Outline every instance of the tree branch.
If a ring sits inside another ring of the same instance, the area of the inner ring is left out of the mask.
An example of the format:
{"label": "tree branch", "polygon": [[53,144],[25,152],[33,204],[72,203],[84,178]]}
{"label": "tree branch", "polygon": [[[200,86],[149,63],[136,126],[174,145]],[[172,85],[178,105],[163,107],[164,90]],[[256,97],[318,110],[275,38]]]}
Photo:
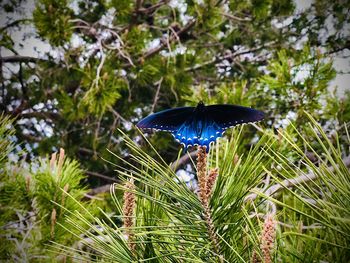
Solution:
{"label": "tree branch", "polygon": [[11,27],[13,27],[17,26],[22,23],[30,22],[33,20],[31,19],[18,19],[20,20],[16,20],[10,23],[8,23],[8,24],[1,28],[0,27],[0,32],[2,32],[7,29]]}
{"label": "tree branch", "polygon": [[151,108],[151,112],[154,112],[154,110],[158,101],[159,97],[159,94],[161,86],[163,79],[163,77],[161,77],[159,81],[155,84],[158,84],[157,87],[156,93],[155,94],[153,103]]}
{"label": "tree branch", "polygon": [[96,153],[92,150],[87,148],[81,147],[78,148],[79,152],[86,153],[92,155],[93,155]]}
{"label": "tree branch", "polygon": [[142,4],[143,1],[141,0],[136,0],[136,4],[135,13],[138,13],[140,8],[141,8]]}
{"label": "tree branch", "polygon": [[346,41],[348,42],[344,45],[346,46],[340,46],[336,47],[333,49],[325,53],[328,55],[329,55],[341,52],[347,49],[349,50],[350,48],[350,41]]}
{"label": "tree branch", "polygon": [[[266,191],[260,191],[262,192],[267,196],[271,196],[275,194],[280,190],[286,188],[292,187],[298,185],[303,184],[316,179],[317,175],[316,174],[311,172],[311,173],[306,174],[295,178],[290,179],[286,179],[279,183],[273,185],[266,189]],[[245,201],[252,200],[256,199],[259,195],[254,193],[247,196],[246,195]],[[350,155],[343,159],[345,166],[350,167]],[[328,167],[328,170],[333,171],[334,171],[334,167]]]}
{"label": "tree branch", "polygon": [[21,63],[19,62],[28,63],[36,63],[40,61],[46,61],[45,59],[32,57],[28,56],[25,56],[15,55],[13,56],[1,57],[1,62],[4,63]]}
{"label": "tree branch", "polygon": [[168,3],[170,1],[168,0],[163,0],[158,3],[151,6],[147,8],[139,8],[138,7],[137,12],[147,14],[153,13],[155,10],[164,5]]}
{"label": "tree branch", "polygon": [[113,107],[109,107],[110,112],[112,112],[114,116],[118,119],[120,119],[124,122],[128,123],[132,123],[131,122],[127,120],[123,117],[115,110],[114,111]]}
{"label": "tree branch", "polygon": [[111,184],[105,184],[107,185],[103,185],[92,189],[88,192],[88,196],[89,195],[93,196],[98,194],[107,192],[109,191],[111,186],[113,185]]}
{"label": "tree branch", "polygon": [[169,43],[176,39],[176,36],[180,36],[182,34],[186,32],[195,24],[196,20],[194,19],[193,19],[186,25],[181,29],[176,32],[176,34],[171,34],[168,38],[164,39],[164,37],[161,41],[161,43],[159,46],[152,49],[146,52],[138,61],[140,63],[145,59],[150,57],[156,54],[160,51],[164,49],[167,45],[167,43]]}
{"label": "tree branch", "polygon": [[238,52],[239,51],[222,56],[214,57],[214,58],[201,64],[186,68],[185,71],[191,71],[199,69],[208,65],[214,64],[224,60],[227,59],[233,59],[242,55],[243,55],[258,51],[271,46],[277,42],[274,41],[272,41],[270,42],[257,47],[245,50]]}
{"label": "tree branch", "polygon": [[42,142],[43,138],[42,138],[38,136],[32,136],[34,135],[20,133],[20,134],[17,135],[19,136],[27,140],[27,141],[34,142]]}
{"label": "tree branch", "polygon": [[197,152],[198,151],[194,151],[190,152],[184,155],[180,158],[179,159],[179,160],[175,162],[170,165],[170,168],[174,171],[179,167],[187,163],[190,159],[190,158],[194,158],[196,156]]}
{"label": "tree branch", "polygon": [[51,112],[39,112],[35,111],[31,112],[27,112],[25,113],[17,111],[17,108],[16,110],[12,112],[8,112],[14,117],[27,118],[33,118],[31,117],[43,119],[57,120],[61,118],[61,115],[57,113]]}
{"label": "tree branch", "polygon": [[107,181],[116,182],[117,182],[119,181],[115,178],[111,177],[95,172],[89,171],[85,171],[85,173],[89,176],[97,177]]}
{"label": "tree branch", "polygon": [[241,18],[228,13],[222,12],[221,14],[227,18],[231,20],[233,20],[241,22],[249,22],[253,20],[250,18]]}

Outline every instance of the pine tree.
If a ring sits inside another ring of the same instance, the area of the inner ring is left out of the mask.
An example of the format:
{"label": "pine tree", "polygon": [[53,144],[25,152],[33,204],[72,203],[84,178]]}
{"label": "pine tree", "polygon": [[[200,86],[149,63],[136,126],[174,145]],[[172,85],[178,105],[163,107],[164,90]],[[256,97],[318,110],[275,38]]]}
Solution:
{"label": "pine tree", "polygon": [[[1,111],[11,116],[17,116],[16,137],[30,145],[34,155],[50,154],[60,147],[66,149],[67,155],[78,159],[91,177],[90,181],[94,186],[101,180],[111,183],[115,180],[100,179],[104,176],[113,177],[113,172],[100,162],[100,158],[108,158],[107,148],[120,153],[127,150],[116,135],[116,129],[120,128],[136,139],[138,135],[132,127],[137,120],[153,111],[184,105],[197,105],[199,98],[208,103],[235,103],[259,108],[273,115],[268,125],[272,126],[286,116],[298,114],[297,121],[303,124],[302,110],[306,109],[311,115],[320,108],[325,96],[330,100],[328,105],[339,103],[330,97],[326,87],[335,74],[328,58],[333,54],[341,54],[348,46],[346,27],[349,19],[346,10],[350,7],[346,1],[317,1],[300,13],[292,1],[151,1],[135,0],[91,1],[87,2],[40,0],[35,3],[32,19],[9,20],[2,28],[1,44],[11,55],[1,55],[2,67]],[[15,27],[27,25],[35,29],[38,37],[50,44],[53,51],[37,57],[22,57],[18,42],[11,34]],[[150,138],[164,158],[169,162],[174,160],[177,146],[168,136],[157,135]],[[22,8],[23,1],[1,4],[2,9],[11,16]],[[334,109],[321,114],[333,120],[339,113]],[[309,74],[304,81],[294,79],[304,74]],[[286,97],[291,94],[296,97],[289,102]],[[7,67],[14,68],[13,73],[7,74]],[[331,25],[335,28],[335,32],[326,29]],[[346,111],[339,105],[341,112]]]}

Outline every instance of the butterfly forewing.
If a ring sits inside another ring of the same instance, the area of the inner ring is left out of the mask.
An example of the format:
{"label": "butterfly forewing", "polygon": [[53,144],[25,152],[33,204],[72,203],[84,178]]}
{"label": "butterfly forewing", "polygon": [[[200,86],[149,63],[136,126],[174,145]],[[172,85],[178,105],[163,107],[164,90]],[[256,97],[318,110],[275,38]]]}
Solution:
{"label": "butterfly forewing", "polygon": [[235,105],[211,105],[206,107],[206,112],[208,119],[213,121],[223,130],[236,125],[244,123],[248,123],[260,121],[264,118],[264,113],[258,110],[252,109],[252,108]]}
{"label": "butterfly forewing", "polygon": [[173,132],[177,130],[191,115],[195,107],[181,107],[179,108],[169,109],[156,113],[152,114],[145,118],[140,121],[136,126],[142,129],[154,129]]}

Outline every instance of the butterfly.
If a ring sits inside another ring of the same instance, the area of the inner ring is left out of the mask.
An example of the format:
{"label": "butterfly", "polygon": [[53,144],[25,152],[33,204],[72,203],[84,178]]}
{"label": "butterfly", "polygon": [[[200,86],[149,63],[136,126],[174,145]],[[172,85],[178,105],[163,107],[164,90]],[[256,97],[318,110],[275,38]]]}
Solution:
{"label": "butterfly", "polygon": [[208,153],[211,143],[216,141],[216,139],[222,136],[226,129],[240,124],[261,121],[264,117],[264,112],[247,107],[235,105],[219,104],[205,106],[203,102],[199,102],[196,107],[182,107],[164,110],[150,115],[139,121],[139,122],[135,125],[141,129],[153,129],[172,133],[176,140],[185,146],[185,149],[195,145],[206,146],[206,150]]}

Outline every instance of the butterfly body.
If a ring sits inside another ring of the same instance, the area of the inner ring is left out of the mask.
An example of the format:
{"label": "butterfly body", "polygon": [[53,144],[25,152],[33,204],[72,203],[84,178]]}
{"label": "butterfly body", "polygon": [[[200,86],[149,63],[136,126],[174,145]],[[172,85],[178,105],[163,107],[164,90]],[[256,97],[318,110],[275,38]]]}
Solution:
{"label": "butterfly body", "polygon": [[197,145],[206,146],[207,151],[209,151],[210,143],[215,142],[217,138],[222,136],[223,132],[228,128],[239,124],[259,121],[264,118],[263,112],[249,108],[235,105],[212,105],[206,106],[201,102],[195,107],[184,107],[171,109],[152,114],[140,121],[137,126],[142,129],[153,129],[171,132],[175,139],[186,147]]}

